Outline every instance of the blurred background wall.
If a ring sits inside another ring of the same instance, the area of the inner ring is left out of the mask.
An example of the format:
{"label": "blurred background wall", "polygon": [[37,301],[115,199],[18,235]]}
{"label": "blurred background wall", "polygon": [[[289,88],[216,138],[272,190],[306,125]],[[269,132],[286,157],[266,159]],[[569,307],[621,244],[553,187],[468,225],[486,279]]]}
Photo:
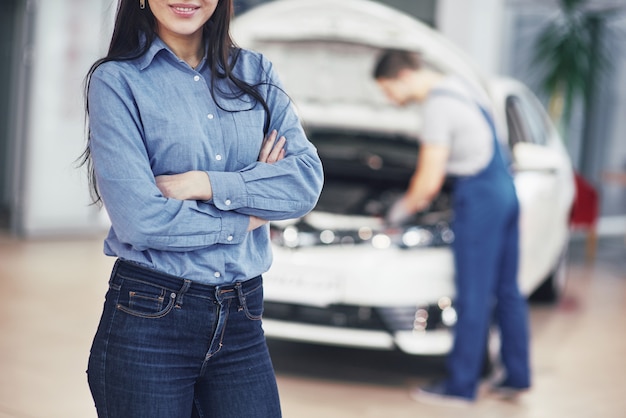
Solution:
{"label": "blurred background wall", "polygon": [[[85,171],[75,164],[85,145],[83,98],[83,79],[90,65],[105,53],[117,0],[4,0],[0,12],[0,229],[21,236],[52,236],[100,233],[107,227],[106,215],[90,204]],[[624,50],[626,29],[626,0],[589,0],[590,8],[611,10],[610,16],[599,23],[596,42],[611,52],[612,66],[598,81],[591,102],[586,107],[577,102],[566,140],[575,168],[594,184],[600,193],[600,233],[626,233],[626,188],[620,184],[603,181],[603,172],[626,172],[626,76],[626,55]],[[548,100],[541,92],[532,67],[533,46],[542,28],[558,10],[557,0],[377,0],[403,11],[438,29],[465,50],[488,75],[509,75],[524,81],[543,99]],[[269,0],[235,0],[235,11],[239,14]]]}
{"label": "blurred background wall", "polygon": [[[620,173],[626,175],[626,88],[626,0],[587,0],[586,11],[595,19],[592,30],[593,48],[605,54],[608,64],[604,70],[595,72],[589,81],[593,86],[586,103],[580,97],[574,102],[572,117],[563,135],[575,169],[599,191],[601,216],[598,232],[606,234],[623,234],[626,229],[626,183],[606,180],[606,173]],[[556,0],[509,0],[504,11],[502,33],[504,43],[501,53],[499,71],[517,78],[529,85],[547,105],[548,99],[542,90],[532,58],[535,44],[540,32],[557,13]]]}
{"label": "blurred background wall", "polygon": [[88,233],[103,228],[99,210],[90,205],[85,172],[76,168],[76,162],[85,144],[82,84],[84,76],[91,63],[105,52],[105,39],[108,35],[110,1],[102,0],[3,0],[3,6],[0,10],[0,46],[0,167],[0,186],[2,227],[24,236]]}

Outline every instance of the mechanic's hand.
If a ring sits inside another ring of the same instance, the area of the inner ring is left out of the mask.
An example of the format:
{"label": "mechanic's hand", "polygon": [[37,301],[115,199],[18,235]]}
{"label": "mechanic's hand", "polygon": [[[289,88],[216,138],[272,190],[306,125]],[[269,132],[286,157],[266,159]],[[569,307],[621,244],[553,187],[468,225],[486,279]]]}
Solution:
{"label": "mechanic's hand", "polygon": [[386,214],[385,219],[386,223],[391,226],[398,226],[402,224],[412,217],[415,213],[409,206],[406,197],[402,197],[397,200],[389,209]]}
{"label": "mechanic's hand", "polygon": [[258,161],[270,164],[277,162],[283,159],[285,155],[285,151],[284,147],[286,143],[286,139],[283,135],[276,141],[278,134],[276,130],[272,130],[264,139],[262,145],[258,159]]}

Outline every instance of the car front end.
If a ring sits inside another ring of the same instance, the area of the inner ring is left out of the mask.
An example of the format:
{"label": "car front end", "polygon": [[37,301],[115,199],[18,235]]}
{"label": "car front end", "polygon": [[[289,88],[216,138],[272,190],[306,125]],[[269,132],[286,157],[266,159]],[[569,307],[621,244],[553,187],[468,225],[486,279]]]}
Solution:
{"label": "car front end", "polygon": [[454,308],[453,263],[450,245],[455,238],[450,226],[452,219],[450,190],[447,186],[425,211],[419,213],[402,225],[391,227],[384,220],[384,215],[392,204],[402,195],[414,170],[419,147],[415,138],[368,131],[332,129],[311,129],[306,133],[317,148],[325,168],[325,185],[316,208],[303,218],[271,223],[271,237],[274,249],[274,264],[265,277],[264,327],[267,337],[326,344],[391,350],[397,348],[409,354],[438,355],[448,352],[451,346],[451,327],[457,322]]}

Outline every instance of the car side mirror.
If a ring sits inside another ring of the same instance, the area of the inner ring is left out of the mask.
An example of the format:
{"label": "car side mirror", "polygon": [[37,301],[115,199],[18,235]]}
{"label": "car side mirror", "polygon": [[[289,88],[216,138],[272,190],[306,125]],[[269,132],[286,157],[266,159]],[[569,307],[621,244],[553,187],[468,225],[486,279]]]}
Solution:
{"label": "car side mirror", "polygon": [[557,151],[545,146],[527,142],[519,142],[514,145],[512,150],[513,164],[513,170],[516,172],[531,171],[552,173],[557,171],[561,162],[561,157]]}

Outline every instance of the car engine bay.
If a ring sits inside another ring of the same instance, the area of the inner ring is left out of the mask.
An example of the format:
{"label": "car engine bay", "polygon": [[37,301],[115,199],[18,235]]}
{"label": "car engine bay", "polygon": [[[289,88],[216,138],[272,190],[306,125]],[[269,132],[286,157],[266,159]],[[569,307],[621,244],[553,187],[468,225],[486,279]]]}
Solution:
{"label": "car engine bay", "polygon": [[419,150],[418,139],[405,136],[334,130],[317,130],[306,133],[317,149],[324,167],[325,178],[324,187],[315,209],[308,215],[297,220],[281,222],[272,222],[272,240],[279,245],[295,248],[312,245],[351,244],[370,242],[376,234],[384,233],[389,240],[389,245],[395,244],[400,247],[431,246],[449,245],[454,239],[450,226],[452,219],[452,206],[449,180],[445,184],[440,193],[426,210],[418,213],[400,227],[392,228],[384,222],[384,218],[387,211],[404,193],[414,172]]}

